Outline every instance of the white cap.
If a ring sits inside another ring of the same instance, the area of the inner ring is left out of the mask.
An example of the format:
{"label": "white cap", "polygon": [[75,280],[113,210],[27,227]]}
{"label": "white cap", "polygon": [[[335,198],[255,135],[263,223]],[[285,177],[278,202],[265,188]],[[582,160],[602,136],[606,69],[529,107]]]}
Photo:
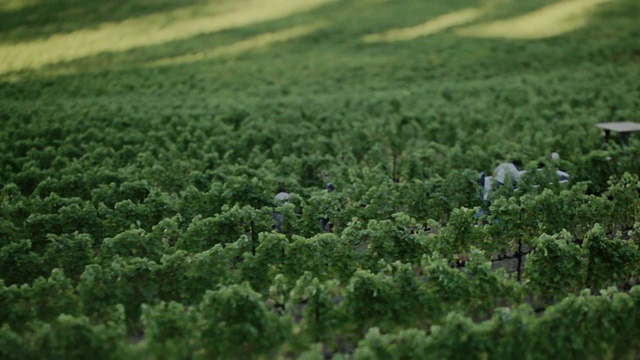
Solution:
{"label": "white cap", "polygon": [[289,194],[285,192],[281,192],[276,195],[275,194],[275,199],[281,201],[286,201],[290,199],[290,194]]}
{"label": "white cap", "polygon": [[553,152],[551,155],[551,159],[555,161],[559,160],[560,158],[560,156],[557,152]]}

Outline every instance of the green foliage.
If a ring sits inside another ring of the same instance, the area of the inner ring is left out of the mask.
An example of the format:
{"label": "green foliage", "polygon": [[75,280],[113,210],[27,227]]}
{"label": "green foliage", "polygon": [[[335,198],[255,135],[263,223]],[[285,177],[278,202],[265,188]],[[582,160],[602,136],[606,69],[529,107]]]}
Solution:
{"label": "green foliage", "polygon": [[282,269],[282,273],[289,278],[296,279],[309,272],[323,281],[335,277],[334,267],[333,263],[340,260],[334,256],[339,245],[339,240],[335,234],[319,234],[309,239],[298,237],[294,237],[292,242],[286,247]]}
{"label": "green foliage", "polygon": [[520,356],[524,354],[533,358],[538,350],[545,351],[542,349],[534,348],[532,345],[535,335],[532,331],[535,316],[531,307],[527,304],[512,308],[497,308],[493,315],[489,320],[479,324],[478,331],[481,341],[488,345],[484,348],[489,358],[504,359],[509,359]]}
{"label": "green foliage", "polygon": [[456,255],[460,256],[469,252],[472,246],[481,247],[489,249],[494,249],[488,236],[477,215],[479,208],[470,209],[462,207],[453,209],[446,225],[439,233],[437,239],[438,243],[435,250],[448,258],[452,258]]}
{"label": "green foliage", "polygon": [[112,292],[116,300],[124,306],[128,329],[131,331],[135,329],[139,326],[138,322],[140,314],[140,307],[142,303],[152,304],[156,303],[160,292],[160,284],[157,271],[158,264],[145,258],[137,258],[125,259],[116,257],[112,263],[110,268],[112,275],[109,291]]}
{"label": "green foliage", "polygon": [[628,279],[639,275],[637,265],[640,258],[638,247],[630,242],[623,241],[617,237],[610,240],[602,227],[597,224],[592,230],[587,233],[583,246],[588,257],[588,262],[586,272],[586,285],[593,290],[603,289],[611,285],[617,285]]}
{"label": "green foliage", "polygon": [[535,219],[532,219],[529,212],[525,211],[524,206],[521,199],[513,197],[507,198],[499,198],[492,202],[490,209],[490,214],[488,217],[489,225],[487,229],[488,233],[492,236],[493,240],[490,244],[490,249],[500,249],[500,250],[517,248],[518,244],[529,244],[535,235],[537,226]]}
{"label": "green foliage", "polygon": [[[591,295],[588,291],[577,295],[572,295],[550,307],[538,317],[527,304],[514,309],[498,308],[491,319],[476,324],[461,314],[454,312],[448,314],[441,324],[432,326],[429,333],[416,329],[408,329],[382,334],[378,328],[371,328],[360,342],[353,356],[357,359],[450,358],[488,358],[507,359],[519,356],[535,359],[554,357],[571,358],[598,358],[604,356],[623,358],[631,356],[638,348],[633,344],[638,335],[636,287],[628,295],[612,288],[597,295]],[[579,335],[574,331],[580,329]]]}
{"label": "green foliage", "polygon": [[[181,238],[183,233],[184,219],[180,214],[178,214],[172,217],[163,219],[153,226],[151,232],[147,233],[149,240],[150,241],[157,244],[161,244],[168,248],[176,244]],[[168,253],[169,249],[166,250]]]}
{"label": "green foliage", "polygon": [[77,314],[79,308],[78,298],[71,280],[65,277],[63,272],[59,269],[54,269],[48,278],[39,277],[31,285],[25,284],[20,287],[14,286],[6,287],[3,283],[0,293],[3,309],[0,320],[6,323],[17,329],[22,328],[26,325],[28,321],[35,320],[49,321],[55,318],[61,313],[70,314]]}
{"label": "green foliage", "polygon": [[487,343],[483,343],[475,324],[470,319],[459,313],[455,312],[451,312],[446,317],[442,325],[434,325],[431,329],[430,338],[431,336],[430,348],[427,350],[436,358],[463,359],[471,355],[480,358],[480,354],[486,351]]}
{"label": "green foliage", "polygon": [[121,340],[124,335],[124,328],[116,325],[91,324],[90,320],[86,317],[78,317],[62,314],[50,323],[36,323],[37,327],[30,344],[32,353],[43,358],[58,359],[84,359],[88,354],[97,359],[111,359],[116,357],[118,349],[121,345]]}
{"label": "green foliage", "polygon": [[28,357],[28,348],[23,339],[18,333],[14,332],[8,324],[4,323],[0,329],[0,357],[4,359],[11,360],[15,360],[24,359]]}
{"label": "green foliage", "polygon": [[[278,214],[282,216],[281,232],[285,234],[289,237],[293,236],[302,226],[301,221],[299,216],[302,212],[300,205],[297,201],[302,201],[298,196],[294,194],[292,199],[285,203],[280,204],[276,204],[273,215]],[[272,227],[275,228],[276,224],[275,218]]]}
{"label": "green foliage", "polygon": [[81,234],[75,233],[71,235],[66,234],[58,236],[51,233],[47,236],[51,243],[48,244],[43,257],[47,267],[64,269],[64,274],[74,279],[78,279],[80,275],[84,270],[85,266],[93,262],[94,258],[93,247],[94,241],[89,234]]}
{"label": "green foliage", "polygon": [[284,235],[275,233],[260,233],[259,245],[255,249],[255,254],[245,253],[243,261],[239,266],[241,277],[243,281],[248,281],[252,287],[262,293],[268,289],[271,280],[277,274],[283,273],[281,269],[284,264],[289,243]]}
{"label": "green foliage", "polygon": [[14,285],[7,287],[3,284],[1,284],[0,293],[0,298],[2,309],[0,321],[4,324],[11,326],[22,328],[27,322],[35,319],[35,310],[31,305],[28,296],[27,296],[30,289],[26,284],[21,287]]}
{"label": "green foliage", "polygon": [[581,204],[577,210],[578,228],[576,234],[578,238],[584,238],[587,232],[593,228],[598,223],[607,228],[611,228],[615,226],[614,220],[610,216],[614,210],[614,204],[602,196],[598,197],[590,195],[587,201]]}
{"label": "green foliage", "polygon": [[471,208],[481,205],[482,201],[481,197],[479,195],[481,188],[477,182],[477,171],[467,169],[462,171],[454,170],[450,171],[444,181],[441,192],[443,197],[451,210],[464,207],[467,208]]}
{"label": "green foliage", "polygon": [[306,231],[310,234],[329,230],[329,225],[322,229],[319,223],[320,219],[326,219],[337,229],[345,226],[338,222],[339,218],[338,214],[343,210],[343,195],[337,190],[330,192],[324,190],[319,192],[315,192],[303,205],[302,211],[303,209],[302,220]]}
{"label": "green foliage", "polygon": [[84,271],[81,275],[77,286],[77,290],[83,314],[92,318],[101,318],[108,315],[110,307],[118,302],[117,298],[113,290],[112,283],[115,277],[108,267],[103,267],[97,264],[91,264],[86,266]]}
{"label": "green foliage", "polygon": [[342,304],[345,314],[350,319],[349,323],[354,324],[360,329],[366,329],[374,324],[380,324],[386,321],[392,321],[396,319],[398,315],[398,306],[400,302],[400,294],[397,288],[394,286],[393,279],[382,274],[373,274],[369,271],[365,270],[358,270],[354,274],[344,293],[344,303]]}
{"label": "green foliage", "polygon": [[186,307],[179,303],[173,302],[166,303],[162,302],[152,307],[143,303],[141,313],[141,319],[143,326],[146,345],[150,356],[159,359],[167,359],[186,358],[195,352],[197,333],[195,326],[197,322],[197,318],[195,309]]}
{"label": "green foliage", "polygon": [[391,276],[396,287],[399,296],[395,305],[397,312],[397,323],[404,325],[425,326],[438,316],[438,295],[423,282],[423,278],[416,276],[416,270],[413,266],[399,262],[395,262],[386,268],[383,272]]}
{"label": "green foliage", "polygon": [[611,216],[615,224],[625,228],[630,228],[635,222],[640,221],[640,181],[638,175],[625,172],[619,179],[611,178],[608,183],[609,186],[603,195],[612,201],[614,210]]}
{"label": "green foliage", "polygon": [[32,242],[29,240],[20,240],[0,248],[0,275],[6,284],[23,284],[31,281],[42,274],[43,262],[41,257],[36,253],[32,251]]}
{"label": "green foliage", "polygon": [[[571,295],[548,309],[542,317],[532,325],[531,332],[537,334],[544,334],[533,338],[533,345],[541,357],[588,358],[598,354],[610,354],[615,357],[628,355],[633,349],[635,339],[628,337],[625,332],[629,331],[631,336],[637,335],[638,327],[632,311],[636,306],[627,294],[621,293],[614,289],[604,290],[600,296],[590,295],[589,291],[584,291],[579,296]],[[578,328],[582,334],[589,334],[589,336],[573,336],[573,330]],[[624,335],[620,336],[619,331]]]}
{"label": "green foliage", "polygon": [[425,257],[422,260],[421,265],[423,269],[423,273],[427,281],[427,285],[436,295],[438,299],[440,309],[452,308],[453,309],[465,307],[471,299],[471,295],[472,289],[469,285],[469,278],[462,272],[454,268],[450,267],[448,261],[438,254],[431,257]]}
{"label": "green foliage", "polygon": [[322,344],[317,343],[319,344],[314,344],[308,351],[302,352],[298,359],[305,360],[323,360],[324,356]]}
{"label": "green foliage", "polygon": [[30,288],[22,288],[23,291],[27,291],[25,299],[29,299],[29,305],[34,308],[36,318],[40,320],[47,321],[55,318],[59,314],[63,314],[75,315],[78,311],[78,300],[71,280],[65,277],[63,272],[59,269],[54,269],[48,279],[42,278],[36,279]]}
{"label": "green foliage", "polygon": [[354,354],[354,359],[362,360],[369,359],[388,359],[399,358],[397,350],[392,344],[394,337],[381,335],[379,329],[374,327],[374,328],[369,329],[364,339],[360,341],[358,348]]}
{"label": "green foliage", "polygon": [[570,234],[566,231],[554,236],[544,234],[532,242],[535,248],[533,252],[527,256],[527,262],[525,276],[535,294],[544,301],[551,302],[557,301],[568,294],[581,289],[585,286],[587,265],[580,246],[574,243]]}
{"label": "green foliage", "polygon": [[247,234],[253,241],[257,241],[258,234],[271,228],[270,217],[266,210],[257,210],[249,206],[241,207],[236,205],[232,207],[223,206],[222,211],[211,218],[203,218],[198,215],[192,221],[177,244],[177,247],[183,249],[194,252],[203,251],[217,244],[223,244],[232,242],[236,240],[241,236]]}
{"label": "green foliage", "polygon": [[111,238],[104,239],[100,248],[100,256],[104,262],[109,262],[116,257],[121,257],[126,258],[133,257],[148,258],[154,260],[158,260],[163,251],[163,244],[159,242],[155,242],[147,236],[144,230],[140,229],[131,229],[123,232]]}
{"label": "green foliage", "polygon": [[303,342],[309,343],[318,342],[326,342],[331,340],[337,327],[340,325],[340,315],[337,308],[336,300],[339,293],[338,288],[338,283],[333,280],[322,282],[310,272],[306,272],[297,281],[291,292],[286,307],[288,311],[292,312],[294,317],[300,317],[299,332]]}
{"label": "green foliage", "polygon": [[542,193],[527,201],[524,205],[527,213],[535,219],[539,231],[549,234],[554,234],[565,230],[575,234],[577,225],[585,220],[578,217],[578,210],[584,201],[583,189],[577,186],[569,190],[563,190],[557,193],[550,189],[543,190]]}
{"label": "green foliage", "polygon": [[501,271],[491,271],[491,263],[486,260],[485,253],[472,247],[469,258],[464,269],[470,279],[468,287],[471,291],[468,307],[468,312],[472,314],[488,314],[497,307],[520,303],[524,297],[524,292],[525,288],[518,282],[510,281],[506,273]]}
{"label": "green foliage", "polygon": [[[615,133],[607,143],[595,123],[633,120],[640,112],[637,1],[606,2],[576,21],[583,27],[541,39],[466,36],[469,27],[516,19],[559,1],[553,0],[505,1],[494,4],[476,1],[368,1],[260,2],[244,7],[233,2],[208,0],[119,2],[95,1],[0,1],[0,273],[0,358],[471,358],[633,358],[638,352],[639,208],[640,140],[633,134],[623,143]],[[481,7],[479,19],[411,40],[367,43],[364,38],[445,17]],[[478,177],[503,162],[519,159],[527,172],[516,185],[494,188],[484,203]],[[517,261],[525,277],[497,270],[503,261]],[[292,196],[284,203],[273,198],[283,186]],[[571,174],[567,184],[557,182],[556,168]],[[85,44],[88,38],[103,35],[110,40]],[[45,49],[64,39],[65,49]],[[329,181],[337,186],[333,193],[323,190]],[[548,160],[553,151],[562,158]]]}
{"label": "green foliage", "polygon": [[221,246],[218,245],[208,250],[188,257],[185,265],[186,274],[186,278],[176,277],[174,272],[170,271],[166,272],[166,278],[173,278],[178,282],[183,281],[189,286],[185,297],[194,302],[199,299],[206,290],[212,289],[221,284],[231,284],[237,281],[230,269],[230,260],[228,255]]}
{"label": "green foliage", "polygon": [[259,294],[252,290],[246,282],[241,285],[224,286],[215,291],[207,291],[199,307],[201,315],[202,329],[200,341],[202,347],[208,357],[249,357],[267,353],[276,349],[284,340],[284,328],[276,315],[269,310]]}

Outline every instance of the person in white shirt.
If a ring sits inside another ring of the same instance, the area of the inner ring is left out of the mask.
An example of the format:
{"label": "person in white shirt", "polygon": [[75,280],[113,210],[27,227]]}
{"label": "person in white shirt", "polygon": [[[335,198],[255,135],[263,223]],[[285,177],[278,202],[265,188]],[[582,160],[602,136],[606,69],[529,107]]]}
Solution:
{"label": "person in white shirt", "polygon": [[[287,192],[284,186],[280,188],[278,193],[274,196],[274,200],[276,207],[286,202],[290,199],[291,195]],[[282,226],[284,218],[283,214],[276,211],[273,213],[272,217],[274,221],[273,229],[274,229],[282,234]]]}

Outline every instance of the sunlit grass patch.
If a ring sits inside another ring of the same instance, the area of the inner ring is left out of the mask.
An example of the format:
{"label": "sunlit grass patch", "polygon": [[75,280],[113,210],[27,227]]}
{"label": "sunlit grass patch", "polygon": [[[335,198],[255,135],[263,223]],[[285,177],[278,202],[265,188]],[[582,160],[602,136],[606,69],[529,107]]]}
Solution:
{"label": "sunlit grass patch", "polygon": [[483,15],[484,11],[480,9],[467,9],[442,15],[416,26],[404,28],[393,29],[383,33],[372,34],[368,35],[362,39],[366,42],[389,42],[411,40],[421,37],[432,35],[449,28],[465,24],[475,20],[479,18]]}
{"label": "sunlit grass patch", "polygon": [[325,23],[315,23],[317,24],[295,26],[282,30],[260,34],[251,38],[228,45],[214,48],[210,50],[202,52],[164,59],[150,63],[149,66],[159,66],[181,64],[212,59],[224,56],[232,56],[258,49],[265,48],[273,44],[290,40],[307,35],[325,26]]}
{"label": "sunlit grass patch", "polygon": [[521,16],[467,27],[457,31],[461,35],[475,37],[527,39],[535,39],[555,36],[581,28],[587,24],[590,13],[599,5],[610,0],[566,0],[546,6],[540,9]]}
{"label": "sunlit grass patch", "polygon": [[173,41],[187,39],[200,34],[209,33],[246,26],[261,22],[270,21],[313,9],[333,0],[244,0],[240,1],[213,1],[207,6],[194,6],[160,14],[149,15],[130,19],[116,23],[105,23],[94,29],[85,29],[66,34],[55,35],[49,38],[14,44],[0,45],[0,74],[4,74],[27,69],[38,69],[46,65],[75,60],[105,52],[117,52],[130,50],[139,47],[162,44]]}
{"label": "sunlit grass patch", "polygon": [[11,11],[13,11],[21,9],[36,4],[36,0],[4,0],[0,1],[0,12]]}

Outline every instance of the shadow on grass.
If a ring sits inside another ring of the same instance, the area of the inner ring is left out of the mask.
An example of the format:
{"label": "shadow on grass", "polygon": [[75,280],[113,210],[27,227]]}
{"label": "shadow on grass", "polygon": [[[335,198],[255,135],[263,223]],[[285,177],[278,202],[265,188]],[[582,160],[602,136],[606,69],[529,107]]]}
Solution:
{"label": "shadow on grass", "polygon": [[93,28],[105,22],[116,22],[125,20],[129,18],[169,11],[188,6],[208,3],[208,0],[185,0],[177,1],[155,0],[128,1],[112,0],[90,1],[84,0],[37,0],[26,2],[26,6],[20,6],[2,11],[0,6],[0,42],[13,43],[47,37],[61,33],[67,33],[86,28]]}

